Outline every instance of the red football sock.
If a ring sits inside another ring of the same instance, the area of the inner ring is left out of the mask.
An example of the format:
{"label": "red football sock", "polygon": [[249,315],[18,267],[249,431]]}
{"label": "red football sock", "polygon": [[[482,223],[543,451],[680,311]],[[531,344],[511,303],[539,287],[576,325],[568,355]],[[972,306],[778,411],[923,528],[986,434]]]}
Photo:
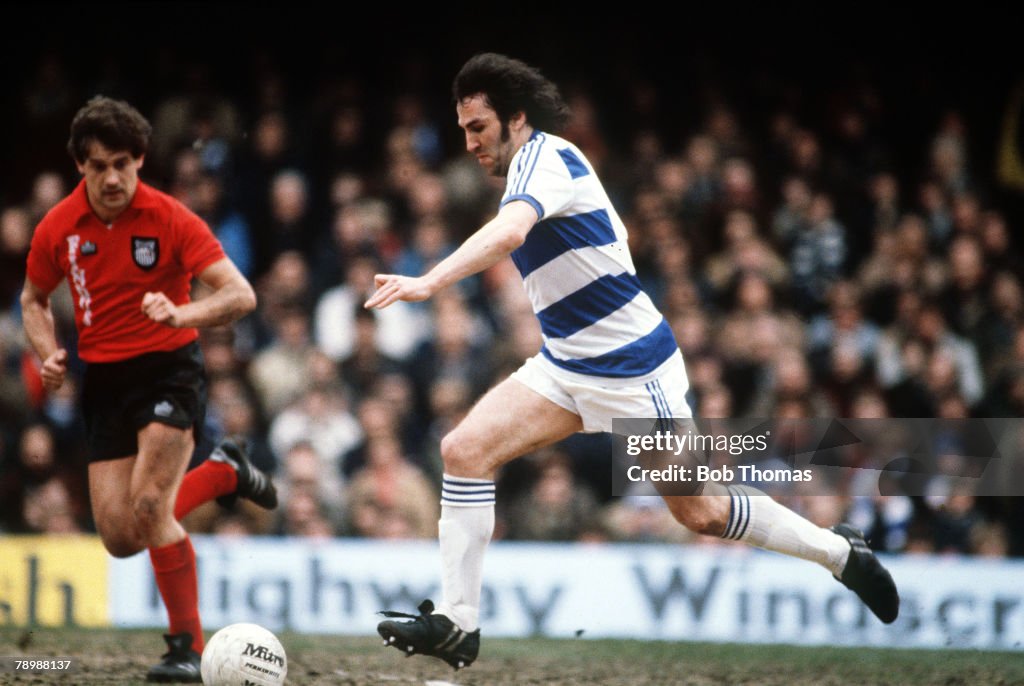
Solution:
{"label": "red football sock", "polygon": [[198,608],[198,598],[196,560],[190,538],[187,536],[179,542],[149,550],[158,588],[167,610],[169,621],[169,633],[174,634],[189,632],[193,638],[192,649],[201,654],[204,645],[204,641]]}
{"label": "red football sock", "polygon": [[202,464],[186,473],[178,492],[174,510],[174,517],[179,520],[200,505],[222,495],[226,495],[234,492],[237,486],[237,473],[228,463],[206,460]]}

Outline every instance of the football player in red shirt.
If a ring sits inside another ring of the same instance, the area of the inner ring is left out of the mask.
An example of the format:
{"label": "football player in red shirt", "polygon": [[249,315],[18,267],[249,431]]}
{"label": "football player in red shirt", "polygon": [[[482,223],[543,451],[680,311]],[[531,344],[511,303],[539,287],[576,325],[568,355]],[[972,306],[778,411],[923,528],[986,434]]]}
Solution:
{"label": "football player in red shirt", "polygon": [[[104,545],[114,557],[126,557],[148,548],[159,589],[169,615],[168,653],[147,674],[147,681],[200,682],[199,661],[204,642],[198,609],[195,555],[189,537],[178,520],[202,502],[246,497],[266,508],[277,507],[276,491],[267,476],[249,463],[242,441],[227,438],[205,463],[185,474],[205,412],[206,381],[196,328],[232,323],[257,307],[253,289],[224,252],[206,224],[178,201],[138,181],[152,127],[129,103],[96,96],[79,111],[72,122],[68,149],[83,179],[76,188],[44,217],[34,233],[21,300],[25,332],[42,363],[41,378],[50,392],[63,385],[69,354],[58,344],[48,297],[62,279],[68,279],[73,295],[80,356],[86,363],[82,400],[89,451],[88,477],[93,518]],[[212,289],[209,296],[190,303],[190,286],[193,275]]]}

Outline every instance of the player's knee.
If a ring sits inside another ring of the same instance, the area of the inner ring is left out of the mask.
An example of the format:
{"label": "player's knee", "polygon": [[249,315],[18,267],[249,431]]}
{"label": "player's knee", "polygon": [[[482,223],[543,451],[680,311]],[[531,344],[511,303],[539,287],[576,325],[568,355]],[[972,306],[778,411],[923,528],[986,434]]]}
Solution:
{"label": "player's knee", "polygon": [[133,497],[131,502],[132,512],[137,528],[143,537],[157,529],[170,513],[166,501],[162,493],[155,489],[147,489]]}
{"label": "player's knee", "polygon": [[677,521],[688,529],[696,533],[712,536],[720,536],[724,530],[724,524],[713,510],[713,509],[701,500],[700,496],[686,498],[671,498],[667,499],[670,510]]}
{"label": "player's knee", "polygon": [[441,454],[445,472],[449,474],[466,477],[478,477],[486,472],[486,467],[477,450],[473,449],[471,442],[456,429],[445,436],[441,442]]}
{"label": "player's knee", "polygon": [[134,534],[134,531],[127,531],[122,523],[121,529],[116,532],[104,531],[103,527],[98,527],[103,545],[111,556],[118,558],[124,558],[132,556],[142,550],[144,546],[137,538]]}

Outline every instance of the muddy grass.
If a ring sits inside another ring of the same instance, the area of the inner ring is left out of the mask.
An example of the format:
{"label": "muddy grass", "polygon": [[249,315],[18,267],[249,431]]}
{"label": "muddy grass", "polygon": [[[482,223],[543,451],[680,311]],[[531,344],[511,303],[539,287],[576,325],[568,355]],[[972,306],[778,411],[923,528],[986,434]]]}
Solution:
{"label": "muddy grass", "polygon": [[[1024,654],[1016,652],[873,650],[625,641],[556,640],[484,640],[482,656],[472,667],[457,673],[436,659],[419,657],[405,658],[396,650],[382,647],[377,639],[284,634],[280,635],[289,659],[288,685],[297,686],[406,686],[563,685],[568,686],[777,685],[782,686],[875,684],[896,686],[924,684],[947,686],[985,684],[1004,686],[1024,683]],[[0,656],[23,658],[70,657],[75,661],[74,671],[63,673],[0,672],[0,684],[71,684],[83,686],[144,684],[144,673],[164,649],[158,631],[36,630],[0,629]]]}

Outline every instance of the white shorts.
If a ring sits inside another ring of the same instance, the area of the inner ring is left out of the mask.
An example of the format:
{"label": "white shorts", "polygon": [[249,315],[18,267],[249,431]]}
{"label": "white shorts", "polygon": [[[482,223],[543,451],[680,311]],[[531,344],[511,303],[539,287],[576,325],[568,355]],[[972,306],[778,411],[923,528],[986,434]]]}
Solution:
{"label": "white shorts", "polygon": [[689,387],[681,352],[677,352],[651,374],[637,379],[616,379],[582,375],[560,369],[539,353],[529,359],[511,376],[554,403],[581,417],[584,432],[612,432],[612,418],[673,418],[684,419],[692,417],[692,411],[685,397]]}

